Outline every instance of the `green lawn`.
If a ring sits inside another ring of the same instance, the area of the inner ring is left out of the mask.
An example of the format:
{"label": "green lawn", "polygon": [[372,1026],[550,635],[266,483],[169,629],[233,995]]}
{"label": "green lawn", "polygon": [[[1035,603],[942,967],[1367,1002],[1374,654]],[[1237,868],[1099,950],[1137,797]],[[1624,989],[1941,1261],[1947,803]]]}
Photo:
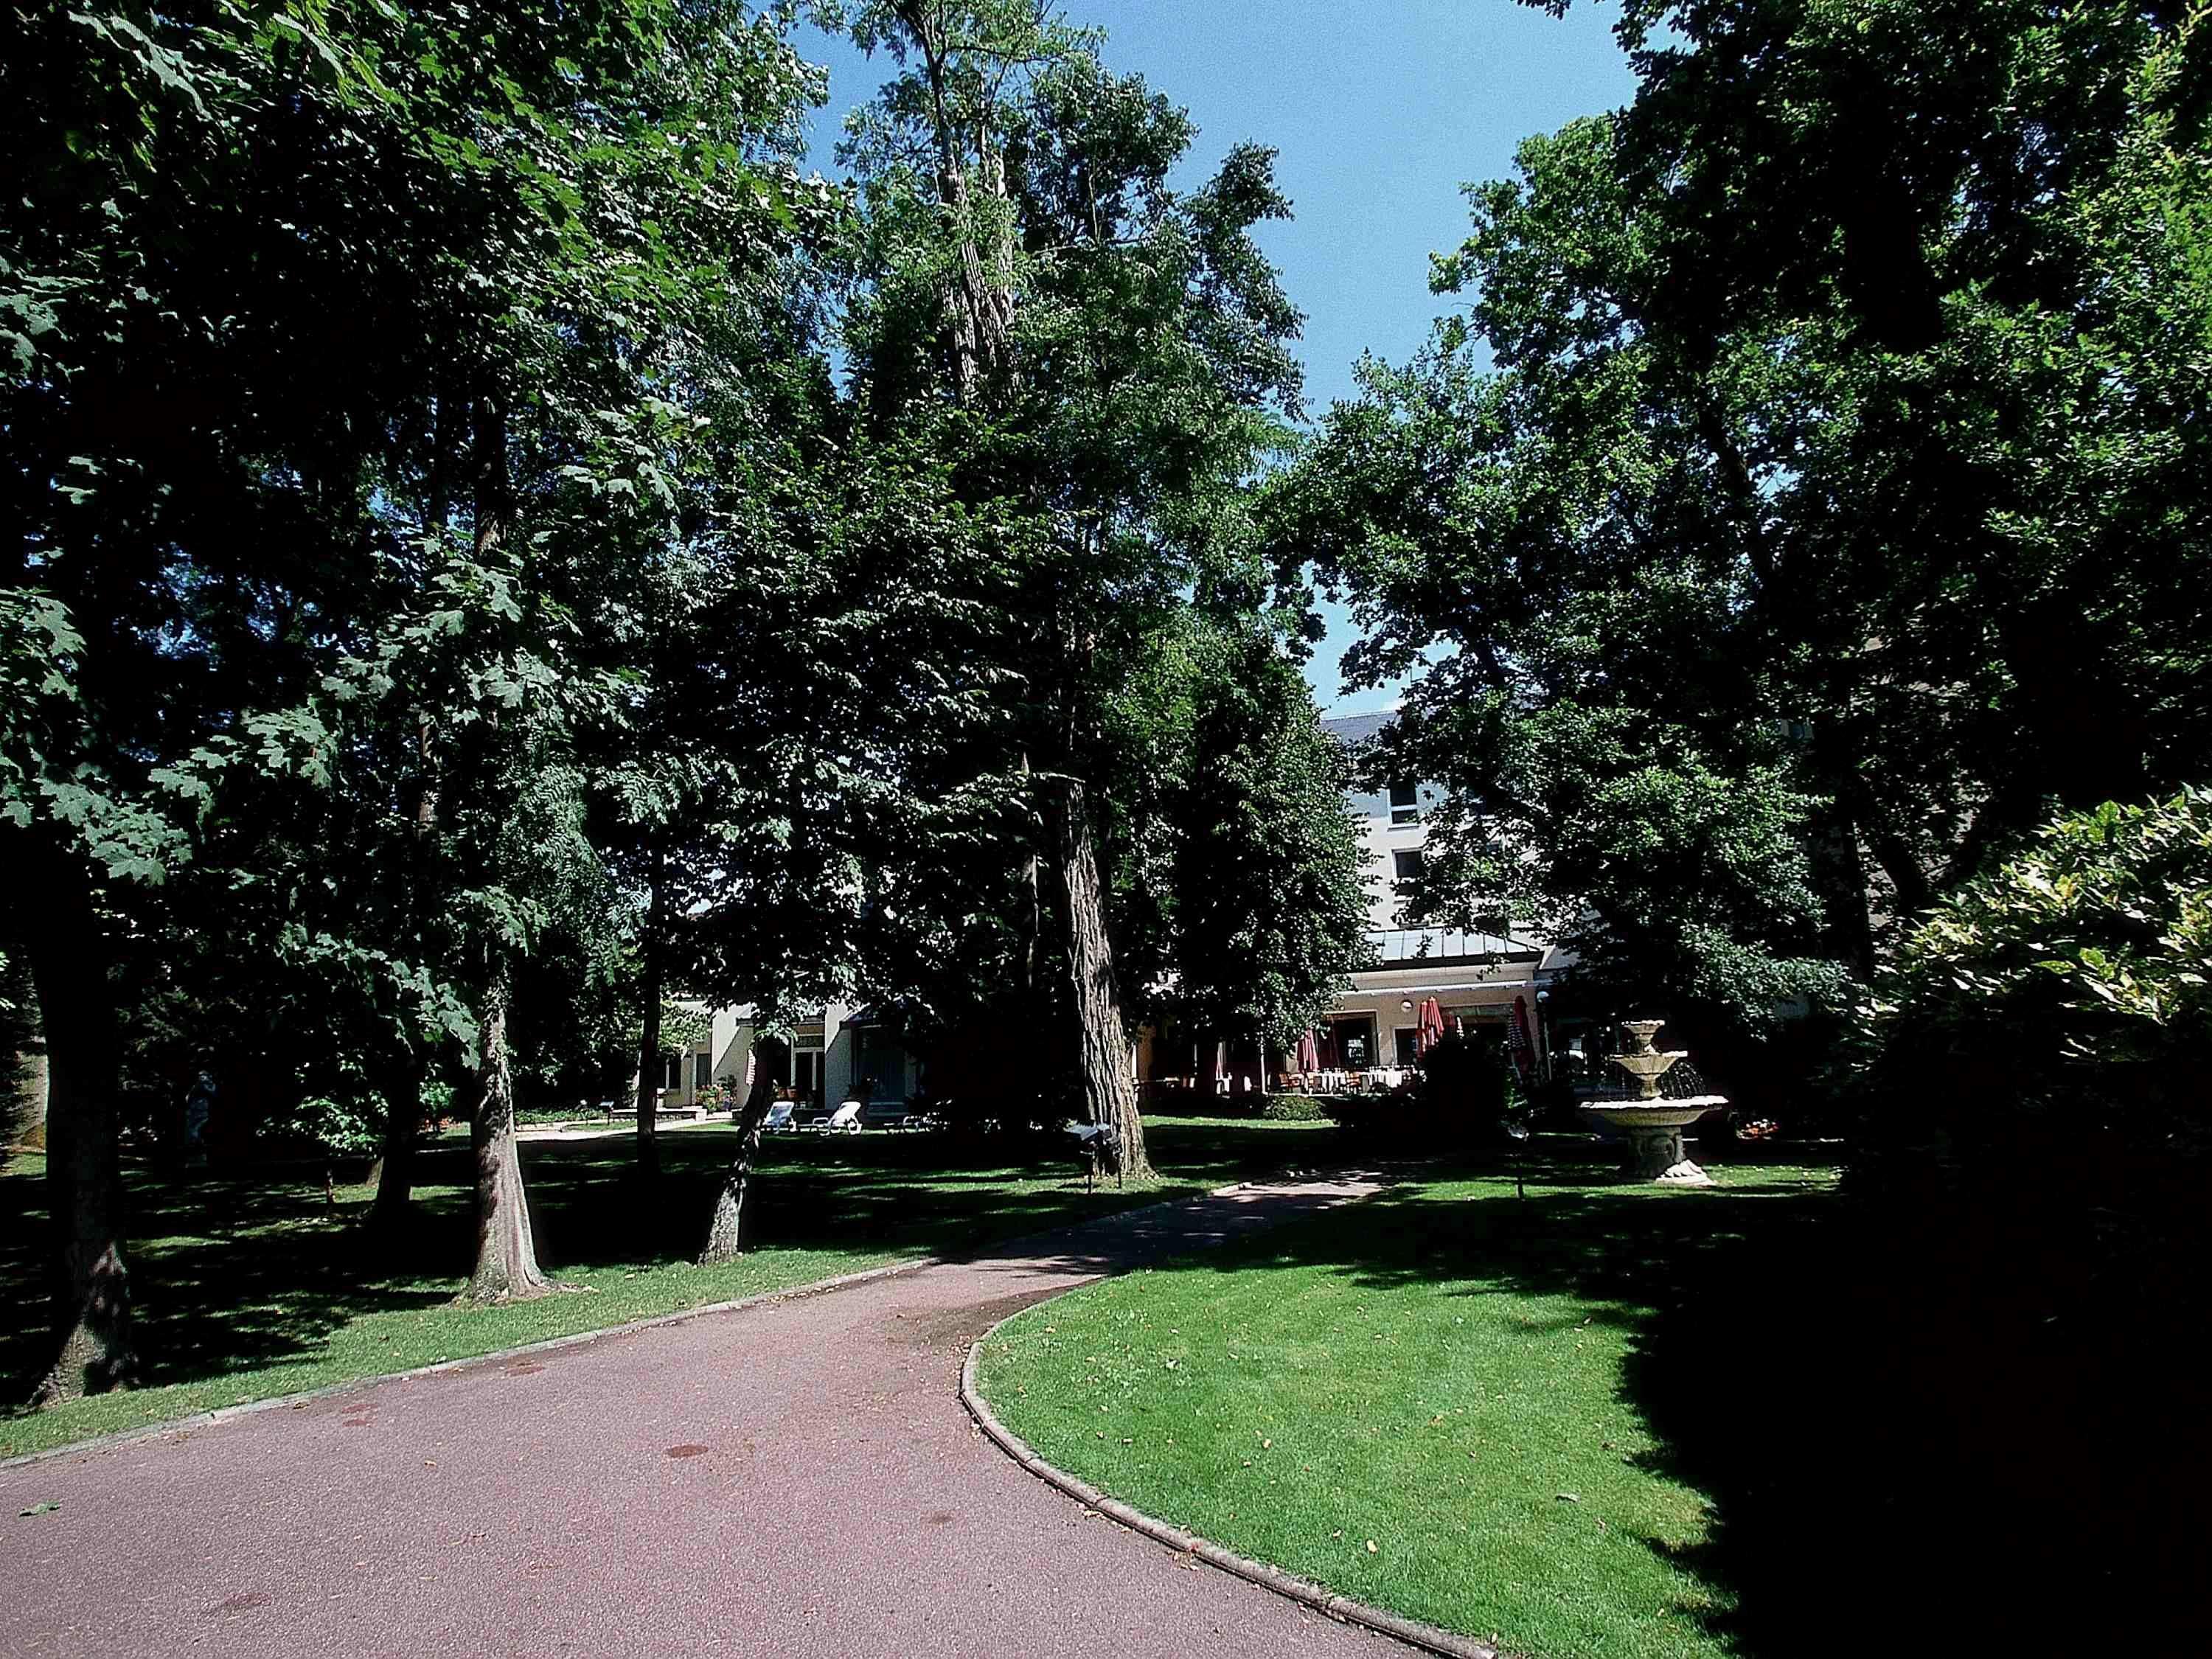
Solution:
{"label": "green lawn", "polygon": [[1669,1409],[1651,1370],[1656,1322],[1694,1285],[1709,1295],[1717,1252],[1796,1227],[1834,1201],[1826,1169],[1729,1168],[1723,1191],[1680,1194],[1623,1185],[1607,1172],[1537,1158],[1520,1198],[1511,1177],[1419,1182],[1237,1247],[1089,1287],[1022,1314],[988,1345],[979,1369],[983,1391],[1008,1425],[1048,1458],[1136,1506],[1237,1550],[1399,1613],[1536,1655],[1680,1656],[1732,1652],[1733,1595],[1713,1563],[1715,1508],[1656,1423]]}
{"label": "green lawn", "polygon": [[[690,1266],[731,1142],[726,1128],[688,1129],[663,1137],[664,1177],[648,1196],[629,1181],[630,1139],[523,1143],[540,1259],[550,1272],[588,1291],[483,1310],[452,1307],[471,1250],[466,1144],[441,1141],[423,1155],[416,1231],[393,1248],[371,1250],[360,1227],[370,1189],[340,1187],[335,1212],[305,1172],[178,1176],[131,1170],[131,1264],[147,1386],[32,1415],[0,1416],[0,1457],[204,1411],[779,1289],[917,1255],[971,1254],[995,1242],[1124,1206],[1187,1194],[1286,1164],[1326,1161],[1334,1139],[1327,1129],[1226,1120],[1168,1120],[1149,1127],[1158,1180],[1087,1193],[1064,1158],[1015,1164],[928,1136],[781,1137],[769,1140],[749,1205],[755,1249],[736,1263],[708,1270]],[[44,1161],[24,1155],[0,1176],[0,1380],[19,1398],[46,1357]]]}

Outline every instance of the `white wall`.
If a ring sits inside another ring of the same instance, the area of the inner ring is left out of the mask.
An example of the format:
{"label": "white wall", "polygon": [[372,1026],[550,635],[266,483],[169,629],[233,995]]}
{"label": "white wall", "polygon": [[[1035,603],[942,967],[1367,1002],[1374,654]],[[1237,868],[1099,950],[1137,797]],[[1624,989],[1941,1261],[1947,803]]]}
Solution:
{"label": "white wall", "polygon": [[1405,902],[1398,895],[1393,854],[1397,852],[1425,848],[1428,833],[1425,817],[1441,802],[1441,793],[1431,785],[1418,785],[1416,796],[1421,819],[1409,825],[1393,825],[1388,793],[1347,793],[1347,805],[1358,818],[1370,881],[1370,927],[1380,929],[1401,927],[1400,912]]}

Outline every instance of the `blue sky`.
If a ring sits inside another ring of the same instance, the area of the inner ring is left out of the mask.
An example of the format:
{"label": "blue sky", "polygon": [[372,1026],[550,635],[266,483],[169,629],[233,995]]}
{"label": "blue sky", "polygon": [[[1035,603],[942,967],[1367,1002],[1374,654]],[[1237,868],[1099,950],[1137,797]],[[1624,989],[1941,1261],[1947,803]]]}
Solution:
{"label": "blue sky", "polygon": [[[1456,246],[1467,227],[1462,184],[1504,175],[1521,137],[1625,102],[1632,88],[1626,61],[1610,35],[1614,7],[1578,5],[1562,21],[1505,0],[1066,0],[1068,21],[1106,29],[1105,58],[1115,69],[1140,71],[1155,88],[1189,109],[1201,131],[1192,160],[1194,177],[1209,173],[1232,143],[1250,139],[1279,149],[1278,178],[1297,208],[1294,222],[1267,228],[1262,240],[1307,320],[1302,347],[1309,400],[1315,413],[1352,392],[1352,367],[1364,351],[1401,360],[1418,346],[1443,303],[1426,289],[1429,253]],[[814,163],[827,173],[845,112],[874,92],[888,66],[811,31],[802,48],[830,69],[830,104],[817,118]],[[1325,710],[1344,714],[1386,706],[1388,690],[1340,696],[1336,662],[1356,634],[1339,611],[1328,617],[1332,632],[1308,671]]]}

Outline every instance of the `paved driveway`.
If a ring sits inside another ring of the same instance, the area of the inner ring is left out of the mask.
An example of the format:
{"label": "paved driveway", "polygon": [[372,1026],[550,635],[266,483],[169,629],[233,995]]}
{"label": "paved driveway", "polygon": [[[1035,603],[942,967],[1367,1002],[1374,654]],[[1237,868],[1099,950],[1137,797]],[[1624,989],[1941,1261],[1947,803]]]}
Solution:
{"label": "paved driveway", "polygon": [[[1004,1315],[1072,1284],[1373,1190],[1368,1181],[1252,1188],[1092,1224],[1000,1258],[929,1268],[832,1292],[416,1379],[368,1383],[344,1395],[0,1473],[0,1655],[117,1659],[185,1654],[348,1659],[352,1656],[1391,1656],[1409,1650],[1331,1621],[1100,1520],[1020,1470],[975,1430],[956,1395],[966,1346]],[[59,1499],[60,1511],[20,1520],[17,1510]]]}

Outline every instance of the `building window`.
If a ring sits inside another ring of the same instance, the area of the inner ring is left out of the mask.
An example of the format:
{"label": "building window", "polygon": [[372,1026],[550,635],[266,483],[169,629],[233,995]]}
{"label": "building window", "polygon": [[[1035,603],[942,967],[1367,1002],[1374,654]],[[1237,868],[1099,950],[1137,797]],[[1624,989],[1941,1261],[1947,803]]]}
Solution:
{"label": "building window", "polygon": [[1389,785],[1389,799],[1392,825],[1405,825],[1419,823],[1419,816],[1416,783],[1410,781],[1394,781]]}
{"label": "building window", "polygon": [[665,1059],[663,1088],[671,1091],[681,1090],[682,1083],[680,1056],[670,1055]]}
{"label": "building window", "polygon": [[704,1090],[709,1087],[712,1082],[712,1057],[709,1053],[702,1051],[694,1054],[694,1087],[697,1090]]}
{"label": "building window", "polygon": [[1394,878],[1400,883],[1418,881],[1425,872],[1425,854],[1420,849],[1399,849],[1393,853]]}

